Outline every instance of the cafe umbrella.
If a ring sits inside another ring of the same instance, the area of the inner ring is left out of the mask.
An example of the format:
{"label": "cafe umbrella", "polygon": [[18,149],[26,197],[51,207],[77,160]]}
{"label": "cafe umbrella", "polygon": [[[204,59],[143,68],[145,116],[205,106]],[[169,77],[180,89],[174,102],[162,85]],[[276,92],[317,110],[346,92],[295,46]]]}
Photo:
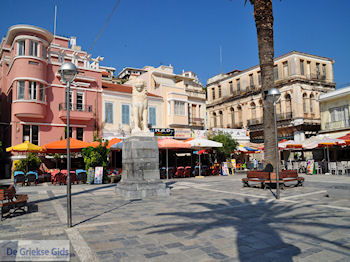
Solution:
{"label": "cafe umbrella", "polygon": [[[200,150],[202,149],[215,148],[219,147],[223,147],[223,145],[222,143],[206,139],[198,138],[186,142],[191,145],[192,148]],[[199,177],[201,174],[201,160],[200,155],[202,154],[198,154],[199,158]]]}
{"label": "cafe umbrella", "polygon": [[158,142],[158,148],[161,149],[165,149],[166,151],[166,173],[167,179],[169,179],[168,160],[168,150],[171,149],[182,149],[191,148],[191,145],[188,143],[173,139],[169,138],[164,138],[166,139],[159,139]]}
{"label": "cafe umbrella", "polygon": [[[43,151],[43,148],[34,144],[33,144],[28,141],[26,141],[22,143],[17,145],[6,148],[6,152],[23,152],[27,154],[27,153],[32,152],[39,152]],[[27,156],[28,158],[28,155]],[[28,167],[27,168],[28,170]]]}

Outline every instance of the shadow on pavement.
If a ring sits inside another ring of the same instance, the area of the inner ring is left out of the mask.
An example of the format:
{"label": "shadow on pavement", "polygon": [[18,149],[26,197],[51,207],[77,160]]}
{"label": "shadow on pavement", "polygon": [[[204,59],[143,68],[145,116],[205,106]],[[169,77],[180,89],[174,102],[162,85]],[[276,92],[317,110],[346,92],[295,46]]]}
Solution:
{"label": "shadow on pavement", "polygon": [[[111,187],[115,187],[115,184],[109,184],[105,186],[101,186],[90,189],[82,190],[78,192],[73,193],[70,195],[74,196],[79,195],[86,193],[97,191],[103,189],[109,188]],[[55,200],[64,198],[68,197],[65,194],[60,196],[54,196],[51,190],[48,190],[49,198],[41,199],[33,201],[30,202],[33,203],[38,203]]]}
{"label": "shadow on pavement", "polygon": [[[237,233],[236,244],[240,261],[293,261],[293,257],[301,253],[299,248],[291,244],[285,243],[278,232],[284,232],[289,234],[293,241],[304,237],[311,238],[316,243],[326,242],[337,247],[335,248],[328,247],[328,249],[344,255],[348,254],[349,248],[338,242],[328,240],[318,236],[316,228],[327,229],[348,229],[350,227],[319,222],[319,219],[329,218],[329,212],[318,211],[317,213],[306,212],[300,212],[300,205],[296,204],[281,205],[277,202],[267,202],[263,200],[252,202],[248,199],[241,201],[233,199],[223,199],[224,203],[217,204],[201,203],[194,203],[194,208],[199,206],[206,209],[204,211],[159,213],[158,216],[169,216],[169,221],[180,218],[180,222],[170,223],[143,228],[144,229],[153,230],[147,234],[157,234],[188,231],[186,232],[192,232],[192,237],[196,237],[203,232],[218,229],[224,229],[213,233],[217,235],[227,228],[233,228]],[[310,233],[310,227],[315,227],[312,233]],[[319,246],[320,251],[327,248]],[[339,249],[339,247],[343,248],[344,252]],[[332,217],[337,217],[333,213]],[[307,230],[302,230],[301,226]]]}

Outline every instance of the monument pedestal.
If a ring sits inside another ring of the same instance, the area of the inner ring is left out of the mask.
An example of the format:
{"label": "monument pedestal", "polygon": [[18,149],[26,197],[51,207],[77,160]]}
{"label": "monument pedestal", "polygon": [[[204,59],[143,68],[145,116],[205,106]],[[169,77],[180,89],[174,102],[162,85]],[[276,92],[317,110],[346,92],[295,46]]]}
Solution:
{"label": "monument pedestal", "polygon": [[123,145],[122,161],[123,167],[122,178],[121,182],[117,184],[116,191],[118,193],[125,199],[129,200],[134,199],[142,199],[150,197],[169,196],[170,191],[160,179],[159,168],[159,156],[157,140],[155,137],[148,136],[133,136],[124,140]]}

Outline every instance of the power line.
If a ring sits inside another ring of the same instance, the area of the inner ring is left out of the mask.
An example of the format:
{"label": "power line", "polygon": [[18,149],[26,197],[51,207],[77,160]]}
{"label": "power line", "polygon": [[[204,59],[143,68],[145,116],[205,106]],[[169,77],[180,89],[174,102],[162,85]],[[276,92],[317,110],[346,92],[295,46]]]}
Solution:
{"label": "power line", "polygon": [[96,43],[100,38],[104,32],[107,28],[115,12],[116,11],[120,4],[121,0],[116,0],[115,4],[111,12],[107,18],[106,19],[104,24],[101,28],[94,40],[94,41],[91,46],[89,50],[90,53],[94,47],[96,44]]}

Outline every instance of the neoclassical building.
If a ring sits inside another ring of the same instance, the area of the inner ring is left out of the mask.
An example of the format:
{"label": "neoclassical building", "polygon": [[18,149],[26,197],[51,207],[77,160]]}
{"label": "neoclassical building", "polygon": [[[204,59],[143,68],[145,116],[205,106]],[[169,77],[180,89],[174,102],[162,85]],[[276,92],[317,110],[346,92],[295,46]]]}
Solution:
{"label": "neoclassical building", "polygon": [[329,136],[334,138],[338,138],[347,134],[350,133],[350,86],[346,86],[348,87],[341,88],[329,93],[321,95],[319,99],[320,104],[321,118],[321,129],[320,133],[325,134]]}
{"label": "neoclassical building", "polygon": [[[147,89],[151,96],[149,97],[153,104],[149,111],[152,113],[153,117],[150,116],[149,122],[153,128],[169,128],[174,129],[175,137],[180,139],[184,139],[192,137],[195,130],[205,130],[206,106],[206,95],[205,90],[199,81],[195,73],[188,71],[177,74],[174,72],[174,68],[170,65],[162,65],[158,67],[146,66],[141,69],[128,67],[124,68],[118,75],[118,81],[126,83],[122,86],[129,86],[128,79],[132,76],[141,79],[145,82]],[[122,124],[118,123],[119,126],[117,134],[121,132],[127,134],[130,127],[126,124]],[[110,95],[109,89],[105,89],[104,96]],[[106,124],[104,130],[110,134],[111,130],[105,130],[109,125]]]}
{"label": "neoclassical building", "polygon": [[[332,59],[304,53],[292,51],[275,59],[274,71],[275,85],[281,91],[281,97],[276,107],[279,139],[294,139],[297,141],[301,141],[308,137],[317,133],[320,129],[320,112],[318,99],[320,95],[326,93],[335,89],[333,73],[333,65],[334,61]],[[242,71],[235,70],[225,74],[220,74],[210,78],[207,82],[207,93],[208,97],[207,104],[208,121],[209,129],[215,128],[226,128],[247,129],[250,134],[251,142],[263,142],[263,99],[261,91],[261,75],[259,66],[255,66]]]}

